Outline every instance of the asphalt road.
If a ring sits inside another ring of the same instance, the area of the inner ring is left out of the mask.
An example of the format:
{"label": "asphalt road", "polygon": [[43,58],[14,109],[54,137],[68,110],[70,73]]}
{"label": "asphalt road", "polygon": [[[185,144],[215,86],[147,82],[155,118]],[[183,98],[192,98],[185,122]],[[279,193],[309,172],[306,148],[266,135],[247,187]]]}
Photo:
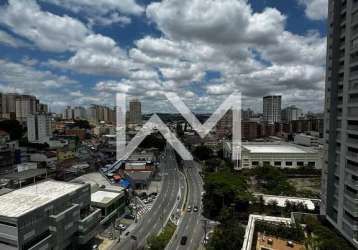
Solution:
{"label": "asphalt road", "polygon": [[[111,249],[129,250],[136,249],[145,245],[148,237],[158,234],[162,228],[162,227],[170,215],[178,198],[179,184],[179,172],[173,149],[169,145],[166,148],[166,157],[160,162],[161,171],[163,178],[162,188],[151,210],[146,214],[143,217],[138,223],[136,227],[132,230],[129,236],[123,239],[114,247]],[[136,240],[135,240],[130,236],[135,236]]]}
{"label": "asphalt road", "polygon": [[[186,210],[181,222],[173,239],[166,249],[169,250],[178,250],[176,249],[185,250],[195,250],[199,249],[200,244],[204,237],[204,233],[202,221],[203,218],[201,214],[202,209],[201,198],[201,193],[203,190],[203,184],[201,176],[199,174],[198,164],[193,161],[186,161],[184,166],[188,183],[188,199],[187,206],[191,205],[192,209],[190,213]],[[181,245],[181,239],[184,235],[187,237],[187,241],[185,245]],[[194,212],[193,209],[194,206],[198,206],[199,210],[198,212]]]}

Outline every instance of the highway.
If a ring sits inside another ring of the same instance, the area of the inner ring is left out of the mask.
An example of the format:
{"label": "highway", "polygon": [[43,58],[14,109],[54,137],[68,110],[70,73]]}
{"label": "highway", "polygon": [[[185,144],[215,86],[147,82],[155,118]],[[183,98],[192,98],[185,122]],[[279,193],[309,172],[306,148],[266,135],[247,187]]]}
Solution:
{"label": "highway", "polygon": [[[185,250],[195,250],[199,249],[200,244],[204,237],[204,233],[202,221],[203,218],[201,214],[202,209],[201,198],[201,193],[203,190],[203,184],[201,176],[199,174],[198,163],[191,161],[187,161],[184,163],[184,167],[188,183],[188,198],[187,207],[189,204],[192,208],[191,212],[185,211],[184,215],[181,222],[178,227],[176,233],[174,237],[166,249],[169,250],[178,250],[176,249]],[[187,236],[187,241],[185,245],[181,245],[181,239],[183,236]],[[199,210],[198,212],[194,212],[193,209],[194,206],[198,206]]]}
{"label": "highway", "polygon": [[167,145],[165,157],[160,164],[161,172],[163,179],[162,188],[151,210],[140,219],[137,225],[126,238],[123,239],[115,246],[111,249],[129,250],[136,249],[145,245],[148,237],[152,235],[157,235],[160,231],[171,213],[177,200],[178,196],[180,178],[178,168],[173,149]]}

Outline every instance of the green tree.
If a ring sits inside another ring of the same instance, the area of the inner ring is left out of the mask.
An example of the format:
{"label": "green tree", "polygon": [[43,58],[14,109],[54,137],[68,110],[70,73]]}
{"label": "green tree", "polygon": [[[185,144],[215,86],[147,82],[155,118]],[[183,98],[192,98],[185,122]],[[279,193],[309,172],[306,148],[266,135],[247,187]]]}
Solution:
{"label": "green tree", "polygon": [[209,147],[202,145],[199,146],[195,148],[193,153],[195,157],[201,161],[211,159],[213,155],[213,151]]}
{"label": "green tree", "polygon": [[16,120],[5,120],[0,122],[0,129],[5,131],[5,132],[9,133],[11,141],[12,140],[17,140],[21,139],[25,131],[25,130],[21,124]]}

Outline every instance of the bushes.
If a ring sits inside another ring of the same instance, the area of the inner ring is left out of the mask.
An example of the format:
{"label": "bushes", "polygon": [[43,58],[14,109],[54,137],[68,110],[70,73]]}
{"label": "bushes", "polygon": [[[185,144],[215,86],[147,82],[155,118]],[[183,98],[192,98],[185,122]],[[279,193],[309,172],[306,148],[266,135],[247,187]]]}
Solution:
{"label": "bushes", "polygon": [[168,244],[176,229],[176,226],[171,222],[169,220],[167,224],[161,233],[157,236],[152,236],[148,238],[147,242],[151,250],[164,250],[167,244]]}
{"label": "bushes", "polygon": [[337,234],[321,224],[316,220],[310,220],[305,222],[307,226],[306,225],[306,229],[308,237],[306,241],[306,244],[310,246],[310,247],[314,249],[325,250],[353,250],[353,248],[342,238],[337,235]]}
{"label": "bushes", "polygon": [[255,224],[255,231],[261,232],[270,235],[298,242],[302,242],[304,240],[305,236],[304,237],[304,232],[300,225],[296,224],[275,223],[271,223],[257,220]]}

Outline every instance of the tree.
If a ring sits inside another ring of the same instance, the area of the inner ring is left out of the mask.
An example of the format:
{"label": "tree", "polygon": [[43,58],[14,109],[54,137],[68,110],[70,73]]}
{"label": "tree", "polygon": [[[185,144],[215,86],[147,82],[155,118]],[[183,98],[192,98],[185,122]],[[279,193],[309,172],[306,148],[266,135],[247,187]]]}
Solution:
{"label": "tree", "polygon": [[218,170],[223,168],[225,165],[225,163],[219,158],[212,158],[207,160],[205,165],[206,165],[205,171],[206,170],[208,172],[214,172],[218,171]]}
{"label": "tree", "polygon": [[242,243],[243,245],[245,231],[241,224],[237,220],[233,219],[232,219],[230,223],[221,224],[215,228],[212,238],[209,241],[207,248],[209,250],[234,250],[241,249]]}
{"label": "tree", "polygon": [[208,147],[203,145],[199,145],[201,146],[196,147],[193,153],[195,157],[201,161],[211,159],[213,155],[213,150]]}
{"label": "tree", "polygon": [[12,140],[17,140],[21,139],[25,131],[25,130],[21,124],[16,120],[5,120],[0,122],[0,129],[5,131],[5,132],[9,133],[11,141]]}

